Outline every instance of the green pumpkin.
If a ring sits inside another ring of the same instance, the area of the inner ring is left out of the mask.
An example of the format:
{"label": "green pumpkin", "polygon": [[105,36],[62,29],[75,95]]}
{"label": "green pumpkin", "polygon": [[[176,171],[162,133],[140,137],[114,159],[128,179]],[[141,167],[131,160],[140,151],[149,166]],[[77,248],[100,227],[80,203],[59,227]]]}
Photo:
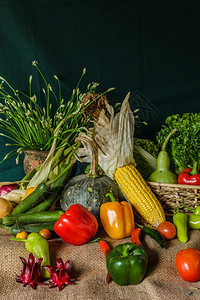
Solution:
{"label": "green pumpkin", "polygon": [[97,219],[99,219],[99,214],[100,206],[104,203],[110,201],[108,197],[106,197],[106,193],[112,193],[116,199],[120,200],[122,199],[122,195],[117,183],[105,175],[94,178],[89,178],[87,175],[83,174],[72,178],[65,187],[61,196],[60,204],[63,211],[66,211],[70,205],[75,204],[81,204],[86,208],[93,214],[94,214]]}
{"label": "green pumpkin", "polygon": [[62,210],[65,211],[69,208],[70,205],[75,204],[81,204],[91,212],[99,221],[99,216],[100,206],[104,203],[109,201],[109,198],[105,196],[108,193],[112,193],[117,200],[122,200],[123,196],[121,191],[119,188],[117,183],[106,175],[100,175],[98,171],[98,159],[97,150],[92,142],[86,138],[83,137],[78,140],[83,140],[88,143],[91,147],[92,153],[92,159],[90,171],[88,174],[84,174],[73,177],[67,184],[64,188],[61,196],[60,203]]}

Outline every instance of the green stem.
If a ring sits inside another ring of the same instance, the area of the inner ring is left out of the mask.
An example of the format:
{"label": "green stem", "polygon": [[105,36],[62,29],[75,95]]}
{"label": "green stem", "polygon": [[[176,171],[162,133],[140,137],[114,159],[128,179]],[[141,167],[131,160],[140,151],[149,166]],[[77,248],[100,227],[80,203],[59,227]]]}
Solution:
{"label": "green stem", "polygon": [[111,202],[113,202],[117,201],[113,195],[112,193],[108,193],[107,192],[106,197],[110,197]]}
{"label": "green stem", "polygon": [[7,225],[0,224],[0,227],[9,231],[10,233],[11,231],[11,227],[9,226],[5,226]]}
{"label": "green stem", "polygon": [[190,175],[194,175],[199,174],[198,169],[198,162],[195,162],[193,165],[192,172],[191,170]]}
{"label": "green stem", "polygon": [[69,169],[70,168],[72,167],[73,163],[70,163],[71,158],[75,151],[80,147],[80,143],[78,143],[76,147],[73,150],[68,156],[66,161],[66,165],[67,163],[68,165],[63,172],[62,172],[56,177],[51,180],[50,179],[47,183],[47,185],[51,185],[52,184],[65,174]]}
{"label": "green stem", "polygon": [[101,240],[99,237],[93,240],[89,241],[89,243],[93,243],[98,242]]}
{"label": "green stem", "polygon": [[186,208],[194,213],[195,211],[195,209],[193,209],[187,206],[186,205],[183,200],[182,202],[181,200],[181,204]]}
{"label": "green stem", "polygon": [[174,214],[179,213],[180,213],[180,211],[178,207],[175,207],[174,210]]}
{"label": "green stem", "polygon": [[25,177],[21,180],[23,181],[30,180],[40,168],[42,166],[40,165],[30,171],[29,173],[25,175]]}
{"label": "green stem", "polygon": [[11,240],[14,241],[26,242],[27,240],[28,239],[23,239],[13,238],[8,239],[11,241]]}
{"label": "green stem", "polygon": [[165,149],[167,145],[167,144],[171,137],[177,130],[177,128],[174,128],[168,135],[164,143],[163,142],[162,151],[165,151]]}
{"label": "green stem", "polygon": [[125,247],[122,252],[123,257],[125,257],[129,256],[129,251],[128,247]]}
{"label": "green stem", "polygon": [[135,223],[136,226],[142,229],[143,229],[144,226],[137,223]]}

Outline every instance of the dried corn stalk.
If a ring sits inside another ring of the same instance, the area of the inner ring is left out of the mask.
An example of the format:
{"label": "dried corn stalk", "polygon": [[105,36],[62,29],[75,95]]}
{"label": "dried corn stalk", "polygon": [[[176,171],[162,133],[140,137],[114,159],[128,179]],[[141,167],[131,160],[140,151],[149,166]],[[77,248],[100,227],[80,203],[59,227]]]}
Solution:
{"label": "dried corn stalk", "polygon": [[[164,211],[160,203],[136,168],[133,153],[134,120],[134,117],[129,105],[128,99],[130,98],[128,93],[121,106],[120,112],[115,117],[113,107],[107,104],[105,109],[109,112],[110,116],[109,118],[103,109],[101,112],[98,120],[95,124],[95,132],[91,133],[90,138],[99,146],[98,157],[99,165],[109,177],[116,180],[125,197],[134,207],[144,220],[153,226],[157,227],[161,222],[165,220],[165,216]],[[79,149],[78,154],[83,157],[83,161],[87,162],[91,162],[91,153],[88,145],[83,142],[84,148]]]}

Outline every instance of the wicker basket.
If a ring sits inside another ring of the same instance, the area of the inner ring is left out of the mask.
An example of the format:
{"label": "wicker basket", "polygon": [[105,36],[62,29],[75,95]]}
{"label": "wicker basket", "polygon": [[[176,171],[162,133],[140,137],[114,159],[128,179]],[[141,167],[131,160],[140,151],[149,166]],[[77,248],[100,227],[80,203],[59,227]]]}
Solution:
{"label": "wicker basket", "polygon": [[173,215],[175,206],[179,208],[181,212],[188,213],[192,213],[188,209],[183,206],[181,202],[184,201],[185,205],[193,209],[194,209],[199,205],[200,207],[200,186],[189,185],[173,184],[168,184],[152,182],[147,182],[158,199],[161,203],[163,207],[166,214],[167,215]]}

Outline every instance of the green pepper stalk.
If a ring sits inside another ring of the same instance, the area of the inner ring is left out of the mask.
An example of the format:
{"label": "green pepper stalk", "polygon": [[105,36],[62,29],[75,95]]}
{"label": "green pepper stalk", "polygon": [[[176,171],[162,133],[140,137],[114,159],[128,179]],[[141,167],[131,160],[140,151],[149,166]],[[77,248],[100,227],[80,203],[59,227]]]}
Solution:
{"label": "green pepper stalk", "polygon": [[176,208],[175,209],[175,214],[173,216],[173,222],[177,230],[177,236],[180,241],[180,242],[185,243],[188,241],[187,228],[187,222],[188,216],[185,214],[180,212],[178,207]]}
{"label": "green pepper stalk", "polygon": [[125,243],[117,246],[107,254],[106,261],[107,268],[110,275],[114,282],[121,286],[131,284],[135,285],[141,282],[146,272],[148,261],[148,257],[146,251],[142,247],[132,243]]}
{"label": "green pepper stalk", "polygon": [[185,205],[184,201],[180,202],[182,203],[182,205],[190,211],[192,211],[194,215],[200,215],[200,206],[198,206],[194,209],[191,208]]}
{"label": "green pepper stalk", "polygon": [[46,279],[50,278],[49,272],[43,268],[42,267],[42,266],[49,265],[50,265],[49,246],[49,245],[46,239],[38,233],[33,232],[28,235],[27,239],[24,239],[10,238],[10,240],[25,242],[26,249],[31,253],[33,253],[36,257],[37,259],[42,258],[43,258],[41,265],[41,269],[42,275],[43,278]]}

